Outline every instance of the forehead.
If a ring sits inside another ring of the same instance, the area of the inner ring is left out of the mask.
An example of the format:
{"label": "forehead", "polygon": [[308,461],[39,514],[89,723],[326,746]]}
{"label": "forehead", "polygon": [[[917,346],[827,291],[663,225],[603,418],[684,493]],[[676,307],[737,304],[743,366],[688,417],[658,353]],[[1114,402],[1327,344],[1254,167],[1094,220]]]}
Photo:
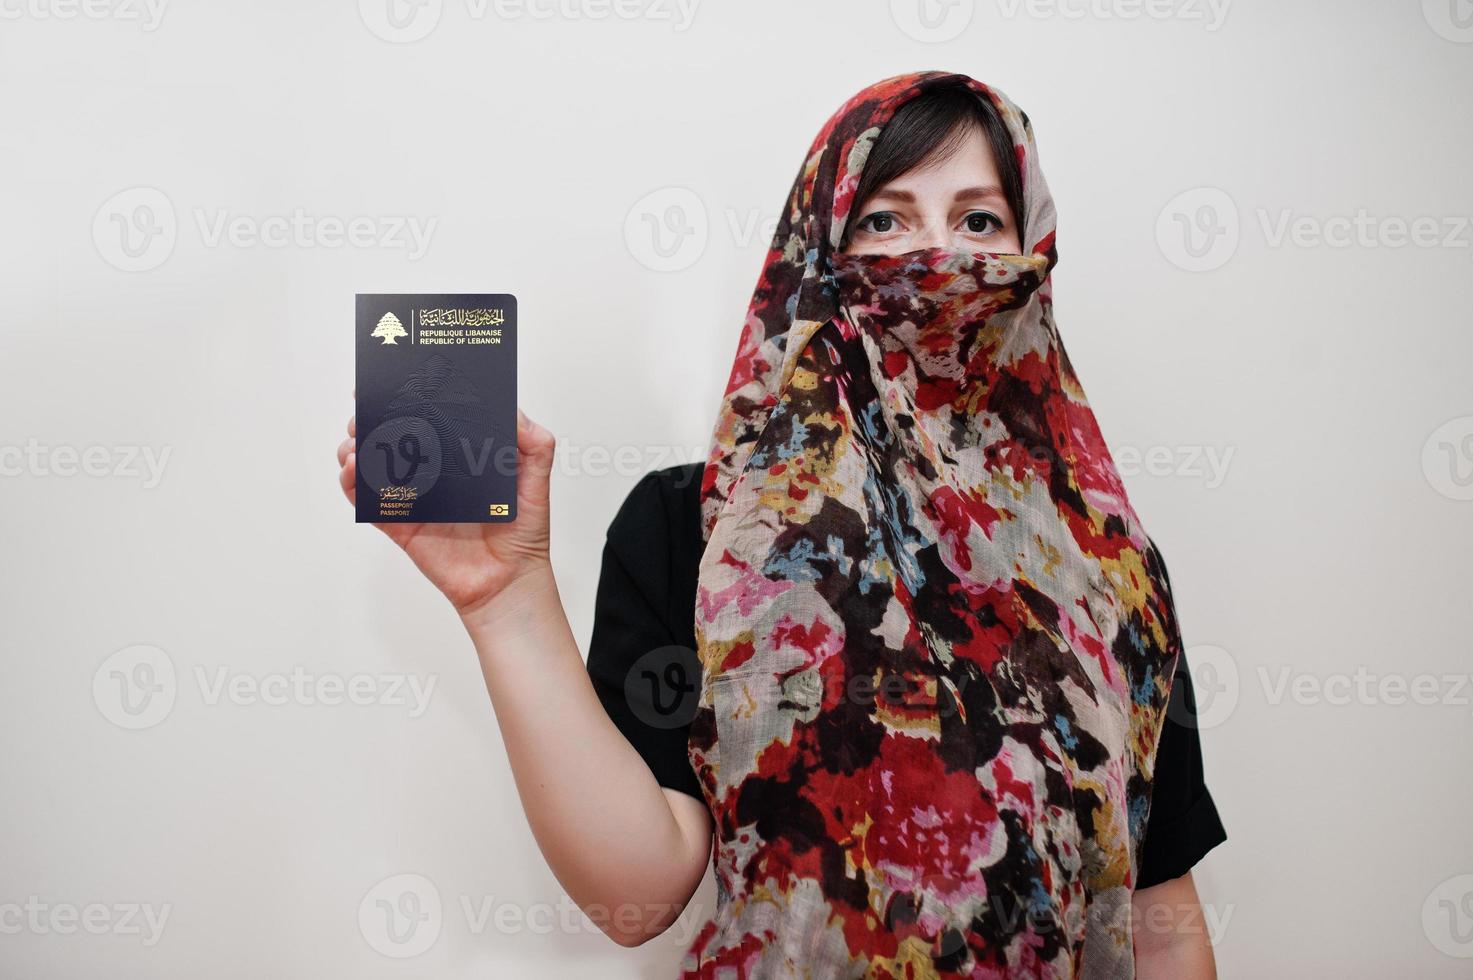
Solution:
{"label": "forehead", "polygon": [[990,144],[979,128],[973,127],[959,143],[946,152],[935,152],[915,167],[876,189],[874,196],[901,191],[911,195],[934,193],[954,194],[964,191],[976,196],[1003,196],[999,171]]}

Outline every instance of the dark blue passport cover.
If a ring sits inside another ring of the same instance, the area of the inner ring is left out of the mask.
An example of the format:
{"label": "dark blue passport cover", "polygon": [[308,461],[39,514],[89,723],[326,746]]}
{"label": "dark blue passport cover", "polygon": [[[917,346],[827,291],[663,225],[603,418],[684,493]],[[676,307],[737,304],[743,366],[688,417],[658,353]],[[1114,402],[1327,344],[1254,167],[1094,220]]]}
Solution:
{"label": "dark blue passport cover", "polygon": [[358,522],[500,523],[516,519],[516,299],[508,294],[356,294],[357,483],[356,518]]}

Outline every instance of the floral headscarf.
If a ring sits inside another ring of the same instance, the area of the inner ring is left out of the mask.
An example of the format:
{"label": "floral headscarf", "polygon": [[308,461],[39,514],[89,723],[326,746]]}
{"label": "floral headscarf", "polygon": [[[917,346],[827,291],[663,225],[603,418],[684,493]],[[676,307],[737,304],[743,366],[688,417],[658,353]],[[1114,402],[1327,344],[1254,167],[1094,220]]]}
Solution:
{"label": "floral headscarf", "polygon": [[[700,488],[704,537],[695,619],[703,676],[689,754],[716,822],[717,913],[686,954],[686,977],[1133,977],[1130,900],[1149,808],[1152,768],[1181,640],[1162,562],[1134,511],[1054,325],[1049,278],[1055,263],[1055,214],[1026,116],[1000,91],[963,75],[929,71],[885,80],[849,99],[821,130],[793,187],[750,305]],[[959,85],[992,102],[1010,133],[1023,183],[1022,255],[930,248],[891,257],[839,253],[868,150],[901,105],[934,89]]]}

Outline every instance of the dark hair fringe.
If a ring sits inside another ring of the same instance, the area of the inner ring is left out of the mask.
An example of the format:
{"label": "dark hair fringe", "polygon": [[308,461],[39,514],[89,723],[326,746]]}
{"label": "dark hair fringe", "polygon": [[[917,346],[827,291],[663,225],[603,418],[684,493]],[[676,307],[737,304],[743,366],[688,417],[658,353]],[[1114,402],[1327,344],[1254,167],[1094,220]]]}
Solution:
{"label": "dark hair fringe", "polygon": [[844,238],[848,240],[853,220],[867,199],[888,183],[913,170],[934,153],[945,155],[955,151],[974,126],[980,127],[990,146],[999,169],[1003,191],[1018,227],[1020,246],[1026,248],[1023,184],[1011,137],[996,107],[990,100],[961,84],[934,90],[909,101],[898,110],[881,132],[871,149],[859,181]]}

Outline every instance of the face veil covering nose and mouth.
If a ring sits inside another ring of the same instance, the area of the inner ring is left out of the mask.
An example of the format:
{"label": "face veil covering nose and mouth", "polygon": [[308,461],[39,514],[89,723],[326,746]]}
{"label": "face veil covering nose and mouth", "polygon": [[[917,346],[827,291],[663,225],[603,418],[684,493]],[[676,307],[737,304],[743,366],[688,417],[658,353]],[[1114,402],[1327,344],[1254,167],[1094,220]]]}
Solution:
{"label": "face veil covering nose and mouth", "polygon": [[[683,978],[1133,977],[1130,900],[1149,808],[1153,763],[1181,642],[1164,566],[1134,511],[1053,322],[1049,275],[1056,262],[1054,212],[1027,117],[1000,91],[963,75],[929,72],[890,78],[853,96],[821,130],[793,187],[751,302],[700,487],[704,548],[694,612],[702,678],[688,752],[715,821],[716,911],[684,956]],[[933,88],[961,85],[994,104],[1010,134],[1023,182],[1022,255],[937,247],[891,256],[841,254],[839,247],[868,150],[899,106]]]}

